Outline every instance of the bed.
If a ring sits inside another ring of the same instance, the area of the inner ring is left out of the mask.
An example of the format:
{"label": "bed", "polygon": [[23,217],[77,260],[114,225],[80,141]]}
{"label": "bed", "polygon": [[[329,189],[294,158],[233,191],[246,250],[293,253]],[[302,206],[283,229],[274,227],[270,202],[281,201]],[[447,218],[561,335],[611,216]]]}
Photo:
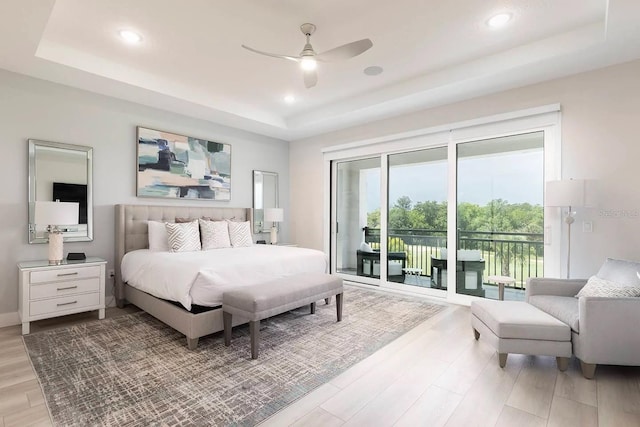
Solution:
{"label": "bed", "polygon": [[[195,349],[200,337],[223,330],[222,309],[216,303],[223,290],[231,288],[234,280],[229,273],[234,264],[231,260],[224,263],[228,265],[222,276],[226,275],[227,280],[215,294],[208,294],[208,308],[189,311],[182,306],[190,306],[176,297],[171,301],[154,296],[136,280],[136,285],[139,289],[124,282],[123,277],[132,277],[131,259],[135,259],[138,265],[149,264],[149,255],[145,250],[148,246],[148,221],[161,221],[172,222],[177,218],[197,218],[206,217],[216,220],[225,220],[244,221],[250,219],[252,209],[238,208],[162,206],[139,205],[115,205],[115,294],[118,307],[123,307],[126,301],[133,304],[185,335],[189,349]],[[248,270],[263,271],[264,263],[260,254],[270,252],[285,256],[291,256],[297,250],[303,255],[305,251],[318,252],[305,249],[256,245],[250,248],[216,249],[211,251],[193,252],[193,259],[204,256],[205,252],[219,254],[236,251],[235,257],[254,261],[245,261],[238,265],[237,269],[244,272],[244,276],[239,276],[237,286],[252,284],[256,281],[270,279],[265,273],[247,275]],[[279,275],[298,274],[306,268],[310,270],[321,268],[316,260],[314,265],[296,262],[280,263]],[[188,253],[179,254],[157,254],[168,259],[175,255],[174,259],[185,259]],[[160,280],[164,276],[169,277],[171,272],[166,270],[163,275],[149,276],[148,281]],[[234,325],[244,323],[243,319],[234,319]],[[161,264],[156,264],[159,269]]]}

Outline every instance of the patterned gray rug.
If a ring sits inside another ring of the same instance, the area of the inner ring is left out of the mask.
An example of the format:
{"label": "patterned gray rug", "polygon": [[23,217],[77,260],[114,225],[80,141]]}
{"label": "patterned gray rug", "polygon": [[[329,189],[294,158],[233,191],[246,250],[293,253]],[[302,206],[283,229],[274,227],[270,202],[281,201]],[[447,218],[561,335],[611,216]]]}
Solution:
{"label": "patterned gray rug", "polygon": [[335,297],[329,306],[318,302],[316,315],[309,315],[308,308],[295,310],[262,322],[259,360],[251,360],[248,326],[234,328],[232,346],[225,348],[221,332],[201,339],[196,351],[188,351],[184,336],[144,312],[26,335],[24,341],[42,387],[55,425],[103,425],[132,426],[167,425],[254,425],[303,396],[445,308],[413,297],[385,294],[349,287],[345,292],[343,322],[335,323]]}

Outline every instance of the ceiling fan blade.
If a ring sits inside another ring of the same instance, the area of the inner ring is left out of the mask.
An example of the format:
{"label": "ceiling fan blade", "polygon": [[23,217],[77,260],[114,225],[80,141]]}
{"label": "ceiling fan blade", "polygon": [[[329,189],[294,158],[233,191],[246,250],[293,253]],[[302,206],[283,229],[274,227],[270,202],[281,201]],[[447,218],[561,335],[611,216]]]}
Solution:
{"label": "ceiling fan blade", "polygon": [[244,48],[252,52],[263,55],[277,58],[286,59],[296,62],[299,62],[300,58],[292,56],[286,55],[275,54],[257,50],[248,46],[244,45],[240,45]]}
{"label": "ceiling fan blade", "polygon": [[317,74],[316,70],[312,70],[310,71],[305,71],[304,74],[304,83],[306,88],[308,89],[313,87],[316,86],[317,82]]}
{"label": "ceiling fan blade", "polygon": [[361,54],[369,49],[374,45],[370,39],[363,39],[343,45],[317,55],[316,59],[320,61],[332,61],[343,60],[351,58]]}

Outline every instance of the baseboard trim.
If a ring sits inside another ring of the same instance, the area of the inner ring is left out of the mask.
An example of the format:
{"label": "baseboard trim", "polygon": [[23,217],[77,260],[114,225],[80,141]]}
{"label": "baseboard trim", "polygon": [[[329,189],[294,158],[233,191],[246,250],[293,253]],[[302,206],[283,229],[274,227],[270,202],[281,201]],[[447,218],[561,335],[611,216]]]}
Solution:
{"label": "baseboard trim", "polygon": [[0,313],[0,328],[9,326],[18,325],[20,324],[20,320],[18,312],[12,312],[8,313]]}

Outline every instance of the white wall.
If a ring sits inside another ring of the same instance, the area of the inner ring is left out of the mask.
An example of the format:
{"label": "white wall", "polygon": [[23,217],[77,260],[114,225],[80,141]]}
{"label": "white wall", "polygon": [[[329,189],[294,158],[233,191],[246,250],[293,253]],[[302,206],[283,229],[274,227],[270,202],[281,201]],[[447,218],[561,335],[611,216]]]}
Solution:
{"label": "white wall", "polygon": [[[280,204],[285,210],[285,221],[288,217],[289,199],[288,143],[283,141],[184,116],[82,91],[0,70],[0,181],[2,185],[0,204],[2,224],[0,230],[0,324],[17,320],[18,292],[17,261],[47,259],[47,245],[31,245],[27,244],[28,138],[90,146],[94,148],[94,179],[93,183],[94,209],[94,241],[83,243],[65,243],[65,251],[84,252],[90,256],[98,256],[108,260],[108,268],[113,268],[114,246],[114,205],[119,203],[208,205],[213,206],[252,207],[252,169],[278,172],[280,181]],[[232,190],[230,202],[190,202],[161,199],[136,199],[136,129],[137,125],[232,144]],[[288,241],[289,232],[286,221],[281,228],[281,241]],[[107,288],[110,295],[112,283],[108,282]]]}
{"label": "white wall", "polygon": [[[638,188],[640,181],[640,130],[637,125],[640,115],[640,60],[629,63],[525,87],[371,123],[291,143],[290,154],[292,240],[303,246],[323,249],[323,218],[329,213],[324,211],[323,200],[323,156],[320,150],[324,147],[389,135],[486,116],[560,102],[562,108],[562,178],[582,178],[591,180],[588,197],[596,203],[595,207],[579,209],[572,235],[572,277],[586,277],[595,273],[606,257],[640,260],[640,192]],[[582,224],[584,220],[593,222],[593,233],[582,233]]]}

